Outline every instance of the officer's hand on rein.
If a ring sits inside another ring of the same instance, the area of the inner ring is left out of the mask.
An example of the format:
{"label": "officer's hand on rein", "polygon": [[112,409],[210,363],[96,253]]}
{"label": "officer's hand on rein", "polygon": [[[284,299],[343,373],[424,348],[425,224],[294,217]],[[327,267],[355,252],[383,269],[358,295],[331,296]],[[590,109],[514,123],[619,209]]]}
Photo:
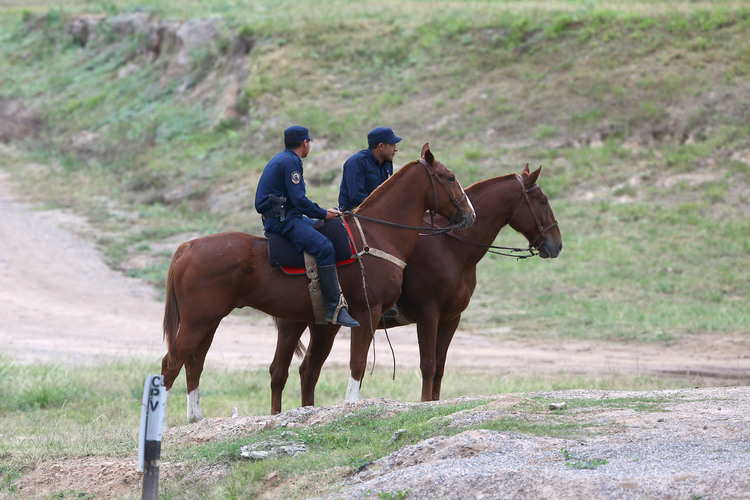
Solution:
{"label": "officer's hand on rein", "polygon": [[329,220],[338,217],[343,216],[343,215],[340,211],[333,209],[327,209],[325,220]]}

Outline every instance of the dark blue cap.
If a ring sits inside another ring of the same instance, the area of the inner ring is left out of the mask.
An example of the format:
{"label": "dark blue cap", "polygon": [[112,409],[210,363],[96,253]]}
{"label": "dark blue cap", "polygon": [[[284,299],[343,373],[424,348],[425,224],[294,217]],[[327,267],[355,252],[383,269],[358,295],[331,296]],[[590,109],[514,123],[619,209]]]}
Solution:
{"label": "dark blue cap", "polygon": [[395,134],[391,128],[383,127],[377,127],[368,133],[367,137],[370,148],[376,146],[380,143],[391,144],[395,144],[403,140]]}
{"label": "dark blue cap", "polygon": [[312,141],[312,139],[309,135],[309,130],[305,127],[296,125],[288,128],[284,131],[284,139],[285,143],[295,143],[304,141],[306,139]]}

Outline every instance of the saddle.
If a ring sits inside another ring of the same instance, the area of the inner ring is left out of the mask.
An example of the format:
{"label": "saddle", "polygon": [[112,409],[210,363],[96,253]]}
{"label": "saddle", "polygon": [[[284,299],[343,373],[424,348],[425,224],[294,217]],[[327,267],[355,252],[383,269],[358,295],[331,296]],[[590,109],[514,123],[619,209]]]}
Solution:
{"label": "saddle", "polygon": [[[291,242],[282,236],[271,233],[264,233],[268,240],[269,258],[272,267],[279,267],[286,275],[306,275],[310,281],[308,288],[316,324],[326,324],[326,309],[318,277],[318,269],[315,257],[305,252],[298,251]],[[312,226],[331,241],[334,247],[336,266],[347,264],[355,261],[356,251],[353,245],[353,239],[348,226],[343,219],[332,219]]]}
{"label": "saddle", "polygon": [[[285,274],[292,275],[305,274],[307,266],[302,252],[298,251],[290,241],[280,235],[271,233],[264,233],[268,240],[269,258],[272,267],[280,267]],[[325,221],[321,228],[315,228],[330,240],[333,244],[337,266],[348,264],[355,261],[356,251],[352,243],[353,239],[349,227],[343,219],[337,218]]]}

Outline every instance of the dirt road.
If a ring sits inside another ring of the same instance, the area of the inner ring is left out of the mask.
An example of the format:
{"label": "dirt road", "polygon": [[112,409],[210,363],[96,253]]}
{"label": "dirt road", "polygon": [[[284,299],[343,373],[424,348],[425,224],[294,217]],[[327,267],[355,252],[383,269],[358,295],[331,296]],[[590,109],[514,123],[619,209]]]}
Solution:
{"label": "dirt road", "polygon": [[[88,223],[79,217],[60,210],[39,210],[14,195],[7,174],[0,173],[0,353],[20,362],[105,363],[117,358],[134,357],[154,362],[157,367],[165,351],[161,331],[163,306],[150,286],[111,270],[90,242],[76,235]],[[637,345],[507,339],[486,332],[459,330],[450,349],[447,369],[458,367],[480,368],[501,373],[575,373],[601,375],[633,374],[667,376],[691,375],[725,381],[750,379],[749,339],[711,336],[677,341],[670,344]],[[275,330],[270,318],[232,314],[222,322],[207,359],[207,366],[267,367],[272,359],[275,346]],[[415,328],[403,327],[389,332],[399,366],[409,368],[419,366]],[[337,340],[328,364],[348,364],[348,330],[343,330]],[[383,333],[378,333],[375,344],[376,357],[382,363],[390,363],[391,354]]]}

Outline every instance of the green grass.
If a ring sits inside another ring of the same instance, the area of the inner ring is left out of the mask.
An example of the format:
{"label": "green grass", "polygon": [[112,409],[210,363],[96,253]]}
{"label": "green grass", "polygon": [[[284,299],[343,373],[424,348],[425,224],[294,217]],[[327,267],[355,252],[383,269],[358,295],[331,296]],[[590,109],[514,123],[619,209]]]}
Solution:
{"label": "green grass", "polygon": [[[162,461],[183,464],[189,471],[211,464],[229,467],[229,475],[217,483],[196,482],[181,474],[161,481],[160,489],[167,498],[218,496],[243,497],[260,495],[267,486],[265,478],[273,473],[276,483],[294,479],[299,497],[320,494],[349,472],[405,446],[436,435],[453,435],[469,428],[572,439],[617,431],[610,425],[581,423],[576,416],[599,408],[641,411],[663,411],[660,399],[634,396],[588,399],[568,398],[568,410],[552,414],[546,409],[551,399],[543,392],[571,388],[642,390],[685,387],[690,381],[670,381],[651,378],[603,377],[596,379],[557,374],[546,376],[496,376],[459,370],[449,374],[444,383],[444,399],[475,394],[480,398],[457,403],[423,404],[399,412],[377,403],[327,424],[293,429],[280,428],[200,444],[168,437],[162,449]],[[18,365],[0,357],[0,454],[4,460],[0,472],[0,493],[14,493],[17,481],[40,463],[91,456],[131,459],[137,455],[137,441],[144,376],[159,370],[140,362],[121,362],[108,366]],[[208,418],[229,417],[232,407],[237,407],[241,416],[268,414],[270,403],[269,374],[264,370],[218,370],[207,368],[201,384],[203,411]],[[395,381],[381,368],[365,378],[364,393],[380,397],[416,402],[419,398],[418,374],[398,374]],[[517,403],[496,417],[471,427],[449,426],[451,415],[480,406],[504,392],[523,393],[543,391],[539,396],[520,397]],[[241,446],[277,439],[306,445],[308,451],[300,456],[274,458],[257,462],[239,458]],[[345,392],[348,372],[342,368],[324,370],[315,398],[319,406],[339,405]],[[185,424],[185,381],[181,375],[175,383],[169,409],[170,426]],[[292,376],[285,391],[284,408],[288,410],[299,405],[299,382]]]}
{"label": "green grass", "polygon": [[608,464],[608,460],[604,459],[595,459],[583,458],[572,454],[570,451],[564,448],[560,450],[565,460],[565,466],[574,469],[595,469],[600,466]]}

